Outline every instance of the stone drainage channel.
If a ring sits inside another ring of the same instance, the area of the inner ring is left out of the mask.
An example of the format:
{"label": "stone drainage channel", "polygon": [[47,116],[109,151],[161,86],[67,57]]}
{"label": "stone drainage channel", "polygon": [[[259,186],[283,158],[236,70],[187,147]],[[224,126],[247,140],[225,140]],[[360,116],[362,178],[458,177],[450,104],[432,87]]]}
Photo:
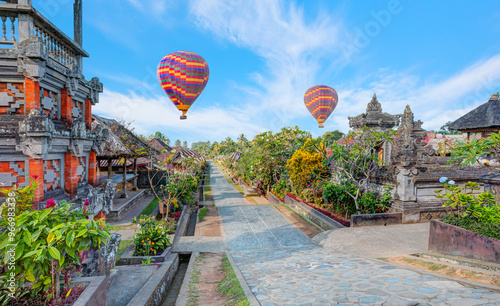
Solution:
{"label": "stone drainage channel", "polygon": [[[185,274],[188,268],[191,257],[191,252],[185,252],[181,250],[178,252],[179,256],[179,265],[170,287],[167,294],[163,300],[160,305],[163,306],[175,306],[178,299],[181,288],[184,282],[186,277],[191,277]],[[197,213],[197,209],[191,209],[191,212],[189,216],[187,216],[187,224],[185,225],[185,229],[181,229],[180,233],[182,234],[182,237],[191,237],[195,235],[196,225],[198,216]],[[199,195],[198,199],[200,202],[204,200],[204,194],[203,196],[204,186],[204,181],[202,178],[199,190]],[[204,207],[200,204],[200,208]]]}

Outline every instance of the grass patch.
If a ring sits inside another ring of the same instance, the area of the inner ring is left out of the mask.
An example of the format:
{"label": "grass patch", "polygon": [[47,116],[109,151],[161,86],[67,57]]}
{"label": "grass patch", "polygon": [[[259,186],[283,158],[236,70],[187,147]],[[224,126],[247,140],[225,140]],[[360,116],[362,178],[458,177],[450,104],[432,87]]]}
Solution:
{"label": "grass patch", "polygon": [[144,209],[141,213],[140,215],[145,215],[150,216],[158,204],[159,202],[159,198],[155,197]]}
{"label": "grass patch", "polygon": [[211,187],[204,187],[204,196],[206,201],[213,201],[213,196]]}
{"label": "grass patch", "polygon": [[404,257],[404,260],[408,262],[409,263],[414,263],[427,268],[432,271],[435,271],[448,268],[447,266],[424,261],[410,258]]}
{"label": "grass patch", "polygon": [[375,259],[387,262],[389,262],[387,258],[375,258]]}
{"label": "grass patch", "polygon": [[224,255],[222,259],[221,268],[225,274],[224,277],[217,286],[217,290],[221,295],[227,299],[226,305],[232,305],[245,306],[250,304],[236,275],[234,270],[231,265],[226,255]]}
{"label": "grass patch", "polygon": [[199,294],[201,291],[197,288],[196,284],[200,283],[200,279],[199,278],[201,274],[199,267],[202,264],[200,263],[203,258],[202,254],[200,254],[195,260],[193,266],[192,272],[191,273],[189,283],[188,285],[189,289],[187,297],[187,305],[190,306],[195,306],[197,303],[199,298]]}
{"label": "grass patch", "polygon": [[121,257],[121,256],[125,250],[133,241],[134,240],[121,240],[119,246],[117,253],[116,260],[118,261]]}
{"label": "grass patch", "polygon": [[236,189],[236,190],[242,194],[244,194],[244,192],[243,188],[239,185],[237,184],[233,184],[229,179],[229,181]]}
{"label": "grass patch", "polygon": [[280,204],[285,207],[291,211],[301,219],[318,230],[322,232],[323,230],[313,223],[307,219],[303,216],[294,211],[294,210],[287,205],[283,204]]}
{"label": "grass patch", "polygon": [[204,207],[200,209],[198,213],[198,218],[199,222],[203,221],[206,216],[207,212],[208,212],[208,208],[206,207]]}
{"label": "grass patch", "polygon": [[111,225],[109,226],[109,230],[123,230],[134,229],[137,227],[133,224],[127,224],[123,225]]}

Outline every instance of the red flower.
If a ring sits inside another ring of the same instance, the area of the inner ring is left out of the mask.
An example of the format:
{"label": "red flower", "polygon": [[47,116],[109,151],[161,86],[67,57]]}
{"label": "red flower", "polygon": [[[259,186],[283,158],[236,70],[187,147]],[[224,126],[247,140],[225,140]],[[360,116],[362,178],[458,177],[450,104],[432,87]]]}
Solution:
{"label": "red flower", "polygon": [[35,180],[40,176],[38,175],[32,175],[32,178]]}
{"label": "red flower", "polygon": [[46,208],[51,208],[56,206],[56,204],[54,198],[50,198],[52,199],[47,200],[46,204]]}
{"label": "red flower", "polygon": [[89,216],[86,216],[86,219],[89,219]]}
{"label": "red flower", "polygon": [[90,203],[89,203],[88,199],[86,199],[84,205],[85,206],[89,206]]}

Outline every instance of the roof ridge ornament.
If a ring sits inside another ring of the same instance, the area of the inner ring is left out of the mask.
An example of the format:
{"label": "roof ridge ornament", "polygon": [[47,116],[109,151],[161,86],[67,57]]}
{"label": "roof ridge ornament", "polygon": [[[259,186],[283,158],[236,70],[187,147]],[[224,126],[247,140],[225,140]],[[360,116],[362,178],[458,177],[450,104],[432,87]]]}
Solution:
{"label": "roof ridge ornament", "polygon": [[369,112],[382,112],[382,108],[380,103],[377,98],[376,94],[374,93],[371,101],[368,103],[366,111]]}

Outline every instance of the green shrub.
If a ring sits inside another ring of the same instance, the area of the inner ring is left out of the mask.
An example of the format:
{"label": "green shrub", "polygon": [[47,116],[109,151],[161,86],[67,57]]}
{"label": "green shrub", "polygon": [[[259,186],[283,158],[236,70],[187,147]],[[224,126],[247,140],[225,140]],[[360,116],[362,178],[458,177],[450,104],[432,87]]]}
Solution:
{"label": "green shrub", "polygon": [[306,202],[313,203],[315,199],[315,194],[314,190],[310,188],[305,188],[307,189],[303,189],[300,195],[302,199],[306,201]]}
{"label": "green shrub", "polygon": [[286,179],[282,179],[277,182],[277,183],[273,185],[272,190],[273,193],[277,196],[283,199],[285,192],[289,191],[288,183]]}
{"label": "green shrub", "polygon": [[[69,288],[69,276],[80,268],[80,260],[79,253],[93,246],[100,247],[110,237],[108,228],[102,220],[88,220],[90,213],[85,210],[89,202],[84,205],[84,209],[70,210],[72,204],[63,201],[59,202],[59,208],[53,199],[49,199],[44,210],[28,210],[9,218],[0,217],[0,228],[9,229],[0,232],[0,250],[4,259],[3,264],[7,264],[9,271],[15,273],[19,284],[31,282],[31,296],[38,296],[45,292],[48,300],[58,297],[59,290],[58,279],[60,273],[65,274],[64,288]],[[13,245],[15,245],[14,264],[11,264],[9,252]],[[8,206],[2,209],[9,210]],[[14,232],[13,236],[8,234]]]}
{"label": "green shrub", "polygon": [[500,206],[496,201],[494,196],[488,191],[477,194],[472,193],[480,188],[478,184],[474,182],[468,182],[462,187],[456,186],[454,181],[449,181],[443,176],[440,180],[445,190],[436,190],[436,197],[443,201],[443,207],[445,207],[448,213],[443,219],[444,222],[470,230],[486,237],[500,239]]}
{"label": "green shrub", "polygon": [[134,239],[134,248],[135,252],[134,255],[139,256],[143,256],[156,255],[160,251],[165,250],[171,243],[167,235],[169,234],[170,228],[170,223],[162,220],[156,220],[150,216],[146,218],[134,218],[133,223],[137,224],[140,232],[135,234]]}
{"label": "green shrub", "polygon": [[500,223],[491,223],[475,220],[474,218],[464,217],[460,217],[456,214],[452,215],[448,214],[442,220],[443,222],[466,229],[474,232],[483,236],[500,240]]}

